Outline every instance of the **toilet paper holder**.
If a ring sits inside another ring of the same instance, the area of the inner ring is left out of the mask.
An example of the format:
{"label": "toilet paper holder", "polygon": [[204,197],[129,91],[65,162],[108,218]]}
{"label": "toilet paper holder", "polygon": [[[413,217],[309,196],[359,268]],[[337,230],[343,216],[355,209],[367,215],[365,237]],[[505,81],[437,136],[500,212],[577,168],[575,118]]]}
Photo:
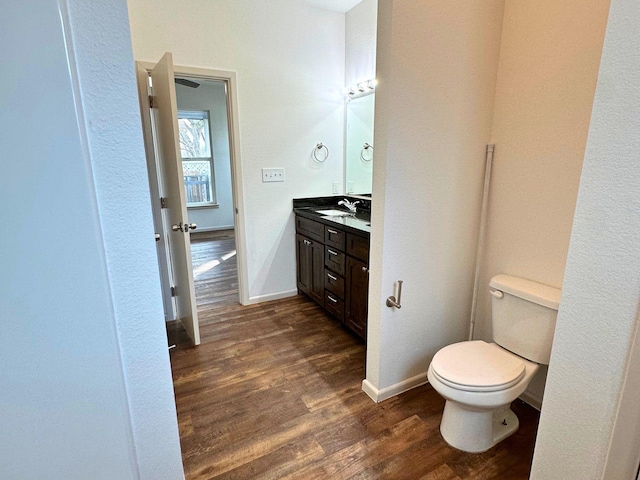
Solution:
{"label": "toilet paper holder", "polygon": [[403,282],[402,280],[398,280],[397,282],[398,286],[397,297],[397,301],[395,296],[389,296],[386,301],[386,306],[392,308],[396,308],[400,309],[401,307],[401,298],[402,286]]}

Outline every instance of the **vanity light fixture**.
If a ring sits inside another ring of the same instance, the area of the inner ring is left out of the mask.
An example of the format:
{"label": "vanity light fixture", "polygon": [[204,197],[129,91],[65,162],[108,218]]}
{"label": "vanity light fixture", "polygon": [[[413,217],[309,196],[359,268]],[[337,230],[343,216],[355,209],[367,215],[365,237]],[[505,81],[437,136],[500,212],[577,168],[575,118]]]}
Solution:
{"label": "vanity light fixture", "polygon": [[352,85],[345,89],[345,93],[351,98],[357,97],[363,95],[370,93],[374,91],[377,84],[377,79],[370,79],[368,80],[362,81]]}

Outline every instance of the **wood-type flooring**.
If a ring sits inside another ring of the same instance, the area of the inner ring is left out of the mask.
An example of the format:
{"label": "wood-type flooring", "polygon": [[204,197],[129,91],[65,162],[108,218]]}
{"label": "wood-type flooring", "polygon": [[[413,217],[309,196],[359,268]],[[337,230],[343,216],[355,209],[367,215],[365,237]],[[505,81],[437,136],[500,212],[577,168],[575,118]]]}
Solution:
{"label": "wood-type flooring", "polygon": [[208,305],[214,306],[239,304],[236,252],[234,230],[222,230],[210,232],[191,232],[191,253],[197,304],[201,307]]}
{"label": "wood-type flooring", "polygon": [[503,479],[528,479],[539,413],[518,399],[512,407],[520,419],[519,432],[483,454],[467,454],[448,446],[440,436],[439,427],[444,400],[427,384],[376,405],[360,388],[364,377],[365,345],[305,296],[291,298],[244,307],[237,304],[203,303],[199,308],[202,344],[192,348],[184,331],[178,324],[170,324],[169,335],[177,347],[171,351],[171,357],[183,459],[187,480],[224,479],[420,479],[424,480]]}

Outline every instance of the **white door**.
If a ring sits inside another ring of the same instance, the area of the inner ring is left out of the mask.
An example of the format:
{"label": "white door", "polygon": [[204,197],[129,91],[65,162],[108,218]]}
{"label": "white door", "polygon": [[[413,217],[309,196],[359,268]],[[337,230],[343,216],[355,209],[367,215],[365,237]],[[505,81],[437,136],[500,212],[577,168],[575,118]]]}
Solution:
{"label": "white door", "polygon": [[173,292],[175,303],[176,316],[182,324],[195,345],[200,344],[200,340],[191,257],[189,230],[195,228],[195,225],[189,225],[186,204],[186,199],[179,143],[177,108],[172,57],[171,53],[166,53],[151,72],[153,96],[152,114],[158,163],[162,194],[165,200],[164,209],[164,230],[161,234],[167,239],[169,247],[169,258],[174,286]]}
{"label": "white door", "polygon": [[151,94],[149,82],[149,73],[142,65],[136,62],[136,71],[141,114],[149,180],[153,219],[156,236],[156,243],[160,277],[165,316],[165,321],[176,320],[175,306],[171,293],[171,287],[173,283],[173,278],[169,261],[169,248],[168,239],[162,234],[165,230],[161,206],[161,186],[159,182],[160,178],[155,147],[149,97]]}

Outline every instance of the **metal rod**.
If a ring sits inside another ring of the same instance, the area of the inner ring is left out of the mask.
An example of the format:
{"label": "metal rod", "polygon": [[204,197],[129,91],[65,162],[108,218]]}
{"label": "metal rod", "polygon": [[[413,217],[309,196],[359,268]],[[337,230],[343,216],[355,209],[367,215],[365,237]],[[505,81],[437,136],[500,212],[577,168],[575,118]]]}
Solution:
{"label": "metal rod", "polygon": [[484,249],[484,244],[487,218],[488,202],[493,156],[495,144],[488,144],[486,148],[486,156],[485,173],[482,204],[477,249],[472,300],[469,331],[469,340],[473,340],[476,320],[480,271]]}

